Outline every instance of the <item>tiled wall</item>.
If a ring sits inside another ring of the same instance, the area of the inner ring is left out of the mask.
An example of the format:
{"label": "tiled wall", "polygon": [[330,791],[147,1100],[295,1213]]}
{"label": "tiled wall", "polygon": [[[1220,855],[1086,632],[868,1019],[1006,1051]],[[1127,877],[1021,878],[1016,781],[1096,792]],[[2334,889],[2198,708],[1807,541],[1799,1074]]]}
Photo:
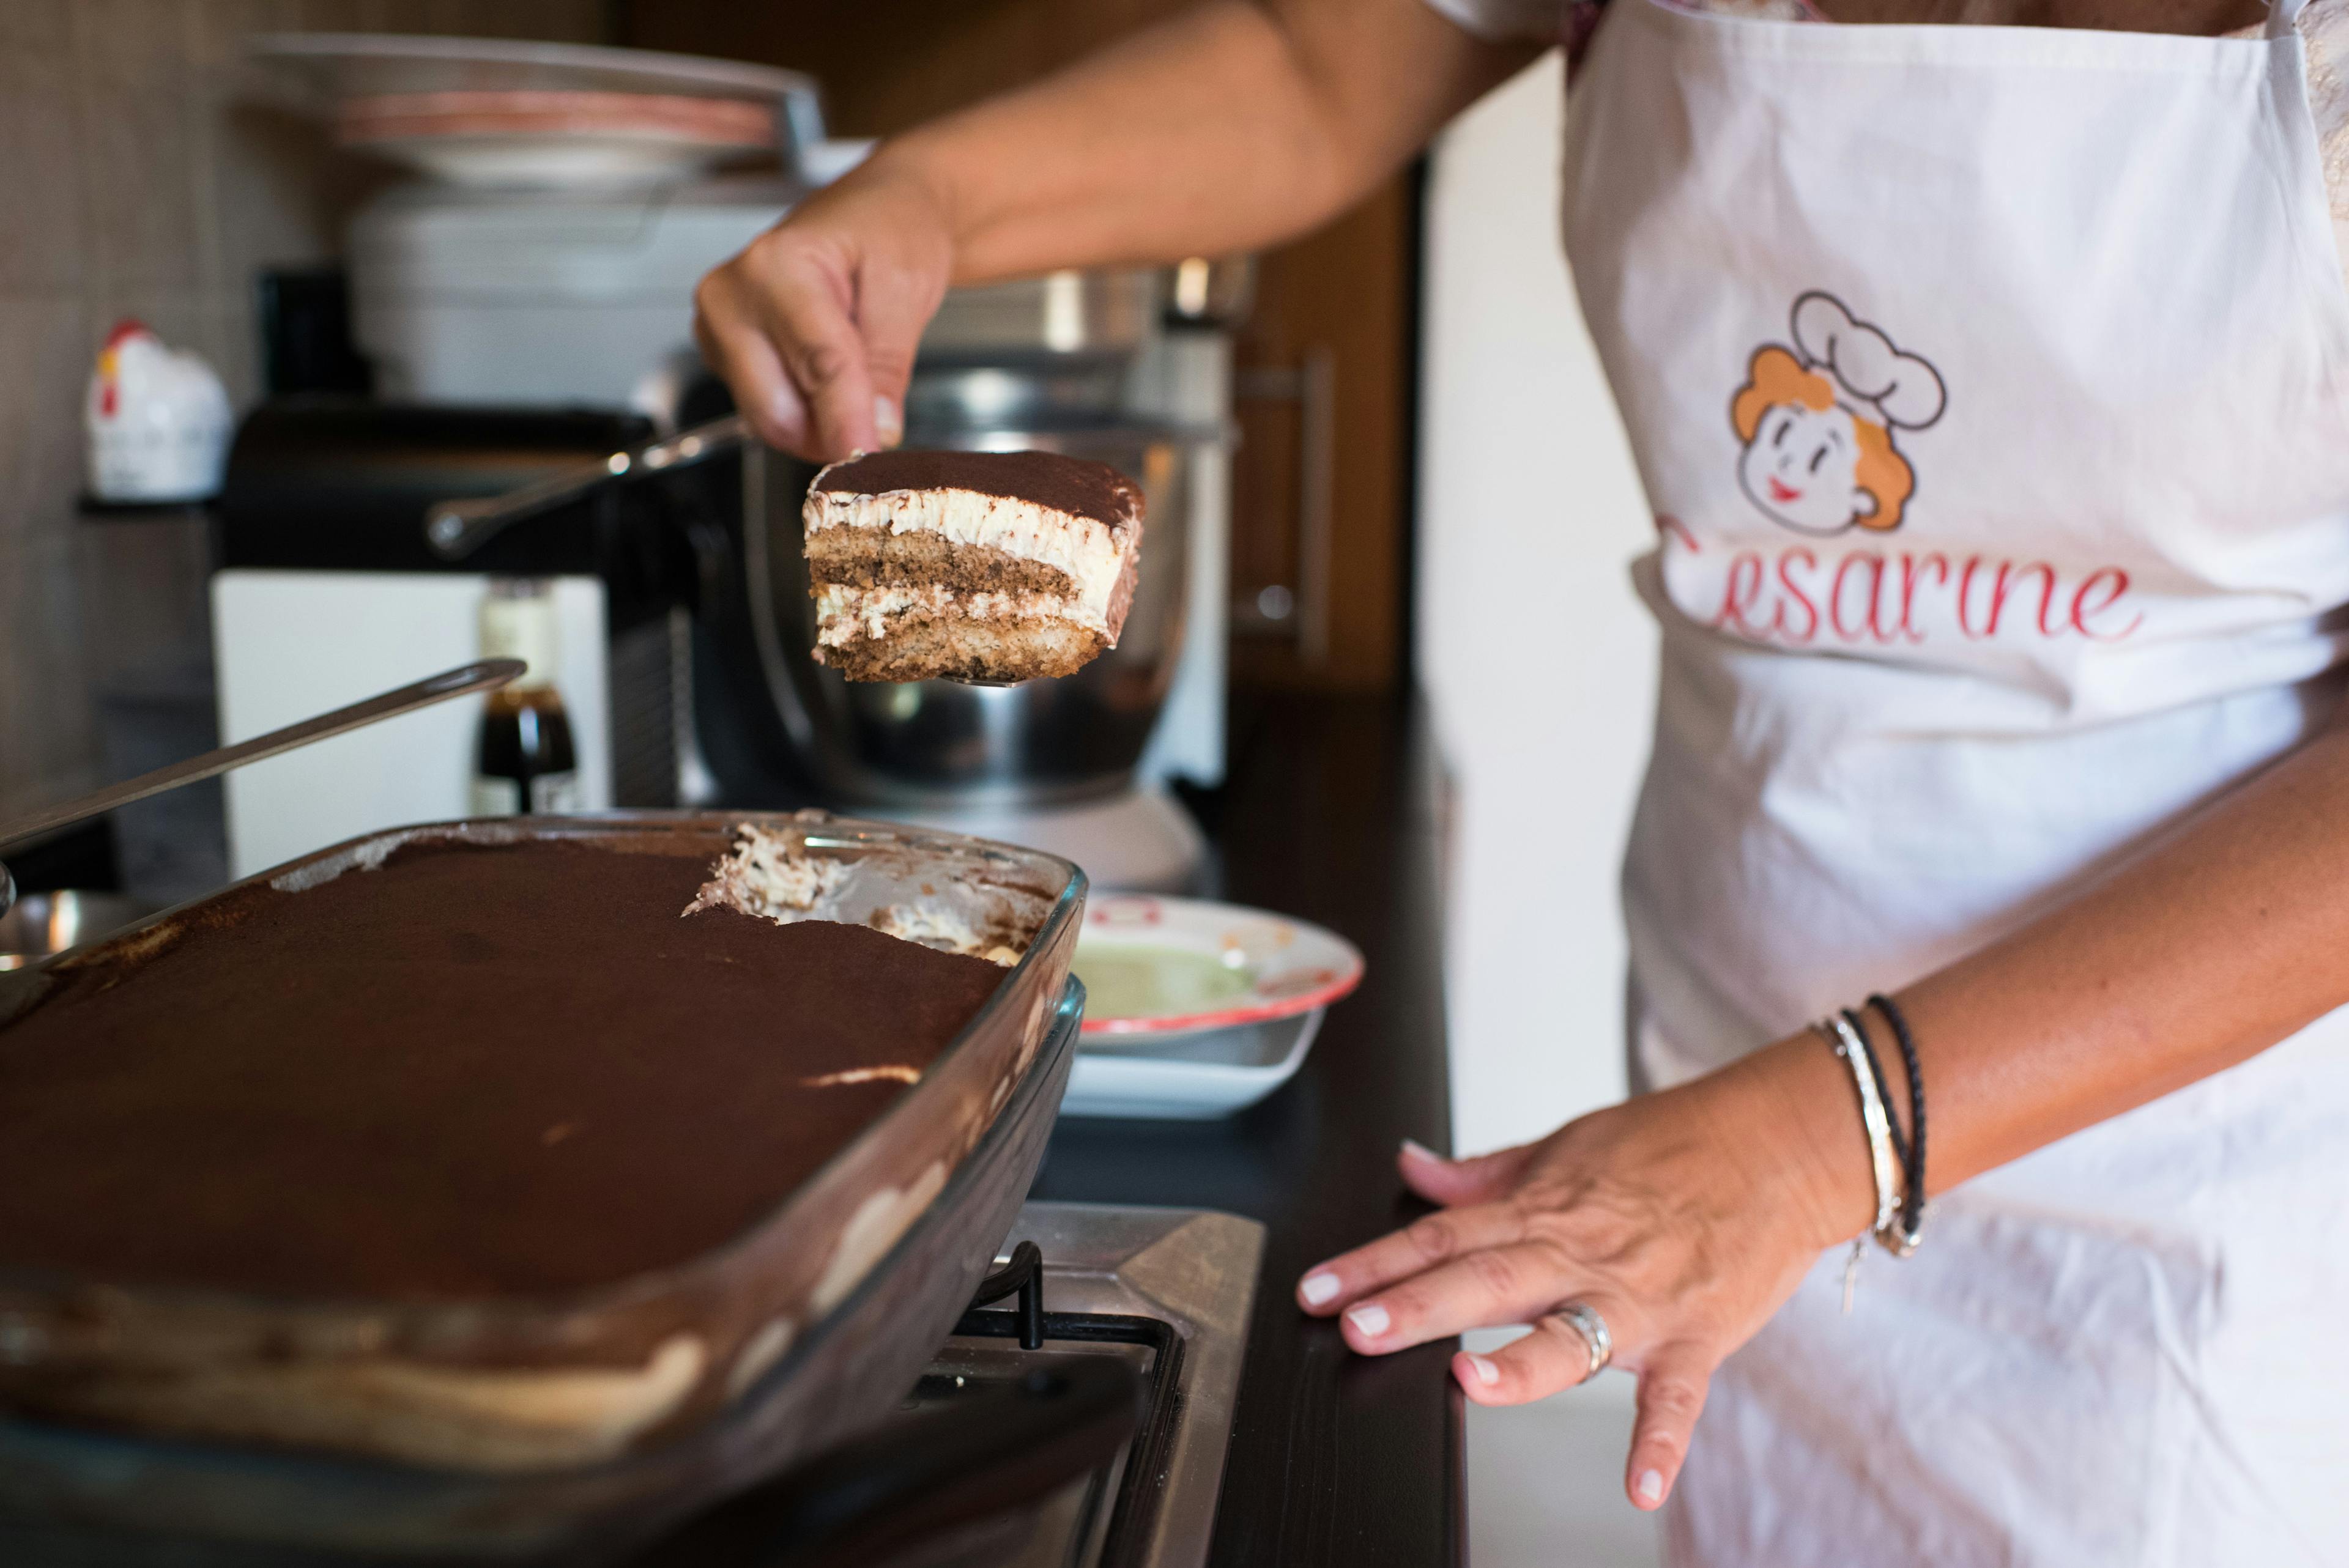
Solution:
{"label": "tiled wall", "polygon": [[[84,623],[83,608],[109,552],[90,549],[74,512],[81,476],[81,392],[100,339],[119,316],[138,315],[173,345],[198,349],[222,373],[241,410],[258,392],[253,281],[257,268],[331,255],[345,211],[382,173],[372,166],[327,151],[316,127],[263,103],[241,42],[250,32],[293,29],[448,33],[600,42],[611,34],[605,0],[0,0],[0,818],[92,785],[102,770],[89,691],[90,645],[136,629]],[[201,591],[184,550],[176,567],[187,593]]]}

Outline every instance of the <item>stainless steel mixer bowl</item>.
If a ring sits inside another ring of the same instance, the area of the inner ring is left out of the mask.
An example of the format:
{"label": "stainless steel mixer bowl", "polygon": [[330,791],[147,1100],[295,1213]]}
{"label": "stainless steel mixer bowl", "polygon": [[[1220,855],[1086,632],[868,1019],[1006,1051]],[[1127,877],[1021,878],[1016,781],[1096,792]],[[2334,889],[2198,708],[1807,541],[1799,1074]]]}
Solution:
{"label": "stainless steel mixer bowl", "polygon": [[1028,429],[915,430],[908,444],[987,450],[1043,449],[1111,463],[1134,480],[1145,494],[1145,526],[1136,593],[1118,645],[1073,676],[995,689],[936,681],[901,684],[852,683],[812,661],[815,624],[802,545],[802,504],[810,470],[781,455],[758,448],[747,459],[743,548],[751,623],[768,688],[795,748],[827,793],[841,803],[928,809],[1054,804],[1115,793],[1128,784],[1166,695],[1183,644],[1193,459],[1206,438],[1140,423],[1106,423]]}
{"label": "stainless steel mixer bowl", "polygon": [[66,890],[25,894],[0,915],[0,971],[26,967],[49,956],[88,943],[154,913],[154,906],[118,893]]}

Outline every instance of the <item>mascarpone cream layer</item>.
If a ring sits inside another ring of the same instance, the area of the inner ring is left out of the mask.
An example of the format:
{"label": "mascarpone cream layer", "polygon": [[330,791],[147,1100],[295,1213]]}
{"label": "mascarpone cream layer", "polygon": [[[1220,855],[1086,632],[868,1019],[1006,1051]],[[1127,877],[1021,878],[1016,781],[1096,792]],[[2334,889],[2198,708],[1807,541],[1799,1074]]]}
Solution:
{"label": "mascarpone cream layer", "polygon": [[749,914],[785,923],[802,916],[838,893],[850,877],[849,862],[808,854],[803,834],[795,829],[771,830],[751,822],[741,825],[733,845],[680,916],[716,907],[730,907]]}
{"label": "mascarpone cream layer", "polygon": [[843,646],[862,637],[878,639],[886,634],[890,619],[912,612],[977,620],[1066,619],[1105,634],[1106,621],[1101,610],[1073,602],[1064,596],[1037,592],[958,593],[942,584],[882,584],[868,588],[820,583],[815,591],[819,645]]}
{"label": "mascarpone cream layer", "polygon": [[869,495],[816,490],[809,493],[802,515],[809,535],[833,527],[885,529],[894,535],[926,530],[957,544],[982,546],[1060,569],[1077,584],[1078,592],[1067,615],[1091,627],[1105,630],[1111,602],[1134,534],[1101,521],[1015,500],[952,488],[888,491]]}

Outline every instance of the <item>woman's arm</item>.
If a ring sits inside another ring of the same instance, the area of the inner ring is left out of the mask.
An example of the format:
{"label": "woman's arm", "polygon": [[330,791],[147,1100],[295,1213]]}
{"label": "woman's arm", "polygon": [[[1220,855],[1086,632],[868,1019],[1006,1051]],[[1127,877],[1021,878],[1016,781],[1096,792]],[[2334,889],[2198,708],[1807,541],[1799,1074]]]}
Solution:
{"label": "woman's arm", "polygon": [[765,440],[817,459],[894,443],[916,342],[947,286],[1061,268],[1230,253],[1294,237],[1337,215],[1411,155],[1445,119],[1531,57],[1532,51],[1483,44],[1414,0],[1213,0],[1032,87],[947,117],[887,142],[866,162],[702,281],[696,325],[704,351]]}
{"label": "woman's arm", "polygon": [[[1585,1299],[1608,1320],[1620,1363],[1640,1374],[1640,1409],[1625,1480],[1634,1503],[1657,1507],[1677,1476],[1712,1371],[1783,1303],[1824,1248],[1863,1233],[1874,1218],[1873,1183],[1847,1068],[1808,1030],[1682,1087],[1584,1117],[1541,1142],[1455,1163],[1408,1146],[1400,1161],[1405,1181],[1445,1211],[1309,1273],[1298,1292],[1308,1312],[1347,1314],[1344,1334],[1357,1350],[1380,1354],[1477,1326],[1534,1321],[1567,1299]],[[2068,903],[1900,993],[1927,1078],[1930,1188],[1944,1188],[2250,1057],[2349,998],[2349,732],[2333,728],[2192,818]],[[1503,1405],[1542,1397],[1580,1379],[1588,1355],[1573,1331],[1552,1320],[1490,1357],[1457,1357],[1454,1371],[1472,1399]],[[1894,1107],[1906,1107],[1906,1080],[1897,1051],[1881,1050]]]}

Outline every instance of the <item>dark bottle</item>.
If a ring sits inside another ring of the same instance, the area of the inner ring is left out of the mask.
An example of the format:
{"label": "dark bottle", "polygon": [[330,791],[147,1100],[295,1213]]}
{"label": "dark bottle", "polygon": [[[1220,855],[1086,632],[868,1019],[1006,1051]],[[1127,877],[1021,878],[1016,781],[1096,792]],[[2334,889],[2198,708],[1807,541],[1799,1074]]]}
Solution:
{"label": "dark bottle", "polygon": [[481,615],[481,656],[520,658],[529,666],[524,674],[486,697],[479,729],[471,792],[471,813],[476,816],[571,812],[581,807],[576,755],[571,726],[553,678],[560,651],[554,602],[546,584],[532,580],[493,581]]}

